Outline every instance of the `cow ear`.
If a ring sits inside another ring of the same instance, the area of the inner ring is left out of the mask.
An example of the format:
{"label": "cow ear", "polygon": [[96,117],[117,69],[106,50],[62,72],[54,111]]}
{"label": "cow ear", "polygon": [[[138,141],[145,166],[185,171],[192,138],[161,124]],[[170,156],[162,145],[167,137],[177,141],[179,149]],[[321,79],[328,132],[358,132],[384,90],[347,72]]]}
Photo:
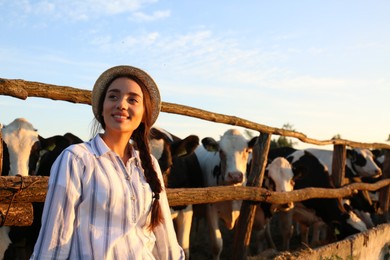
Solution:
{"label": "cow ear", "polygon": [[173,156],[183,156],[188,155],[194,152],[194,151],[197,147],[199,144],[199,137],[194,135],[189,135],[191,136],[188,136],[184,139],[177,142],[173,142],[171,145],[172,149],[172,152]]}
{"label": "cow ear", "polygon": [[371,150],[371,151],[374,157],[378,157],[382,155],[383,153],[384,152],[380,149],[375,149]]}
{"label": "cow ear", "polygon": [[158,129],[154,127],[150,129],[150,137],[155,139],[159,140],[164,138],[164,134]]}
{"label": "cow ear", "polygon": [[253,148],[258,138],[259,137],[253,137],[248,143],[248,147],[251,148]]}
{"label": "cow ear", "polygon": [[207,151],[211,152],[215,152],[219,151],[219,146],[218,142],[214,140],[214,139],[210,137],[207,137],[202,139],[202,144]]}
{"label": "cow ear", "polygon": [[353,149],[347,149],[346,153],[346,157],[350,159],[353,162],[355,162],[357,157],[357,152]]}

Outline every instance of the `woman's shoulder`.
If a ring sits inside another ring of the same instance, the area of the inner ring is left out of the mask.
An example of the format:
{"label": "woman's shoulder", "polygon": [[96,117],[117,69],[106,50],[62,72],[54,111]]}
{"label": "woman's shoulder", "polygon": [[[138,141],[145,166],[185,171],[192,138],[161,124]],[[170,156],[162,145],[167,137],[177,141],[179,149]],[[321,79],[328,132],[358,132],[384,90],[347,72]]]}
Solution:
{"label": "woman's shoulder", "polygon": [[68,152],[75,155],[75,156],[80,157],[84,156],[88,154],[92,154],[94,153],[92,147],[92,146],[89,141],[80,143],[76,144],[73,144],[67,147],[64,151]]}

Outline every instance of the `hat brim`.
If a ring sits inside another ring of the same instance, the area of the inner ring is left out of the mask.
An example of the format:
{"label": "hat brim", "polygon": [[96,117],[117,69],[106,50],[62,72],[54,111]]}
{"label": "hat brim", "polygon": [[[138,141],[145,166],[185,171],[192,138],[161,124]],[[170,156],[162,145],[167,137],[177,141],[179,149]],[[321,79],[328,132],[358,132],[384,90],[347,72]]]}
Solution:
{"label": "hat brim", "polygon": [[122,77],[127,77],[136,78],[143,83],[147,90],[150,96],[152,109],[151,114],[151,125],[153,125],[157,119],[158,116],[161,109],[161,99],[159,90],[156,83],[154,81],[146,72],[138,68],[132,66],[124,65],[120,65],[108,69],[102,73],[96,81],[92,91],[91,100],[92,108],[95,118],[99,120],[100,116],[98,110],[99,102],[100,98],[109,83],[110,84],[115,78]]}

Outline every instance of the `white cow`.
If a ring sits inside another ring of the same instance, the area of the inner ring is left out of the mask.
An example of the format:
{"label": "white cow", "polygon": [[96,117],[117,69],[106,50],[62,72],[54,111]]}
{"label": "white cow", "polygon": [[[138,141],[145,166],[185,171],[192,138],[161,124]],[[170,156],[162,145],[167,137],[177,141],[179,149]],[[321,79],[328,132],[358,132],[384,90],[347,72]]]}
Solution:
{"label": "white cow", "polygon": [[[265,236],[270,247],[277,249],[272,239],[270,229],[270,221],[274,213],[279,214],[279,225],[283,243],[281,247],[284,251],[289,249],[289,244],[293,231],[292,223],[293,217],[292,209],[294,208],[294,203],[290,202],[286,204],[269,204],[263,201],[256,209],[252,233],[251,245],[255,254],[259,254],[264,248]],[[276,192],[289,192],[294,189],[293,172],[291,165],[285,157],[277,157],[268,164],[264,178],[263,187]]]}
{"label": "white cow", "polygon": [[[29,174],[29,160],[31,152],[33,147],[39,140],[37,131],[27,120],[22,118],[18,118],[9,124],[5,125],[1,128],[2,136],[3,140],[6,145],[3,149],[7,149],[9,156],[9,170],[8,175],[11,176],[19,175],[26,176]],[[0,227],[0,259],[3,259],[4,254],[8,247],[11,243],[9,236],[10,227],[6,226]]]}
{"label": "white cow", "polygon": [[[227,185],[238,186],[243,186],[246,182],[246,174],[248,157],[252,147],[248,147],[248,142],[239,131],[235,129],[230,129],[223,134],[218,142],[211,138],[204,138],[202,141],[203,146],[199,146],[195,151],[198,160],[202,171],[204,184],[207,187]],[[206,216],[210,231],[210,238],[212,246],[212,251],[213,259],[219,259],[223,246],[223,241],[221,232],[219,226],[219,219],[222,219],[228,229],[232,229],[240,213],[241,201],[224,201],[222,202],[207,204],[206,209]]]}
{"label": "white cow", "polygon": [[38,133],[36,129],[26,119],[22,118],[17,118],[11,123],[5,126],[1,129],[2,133],[2,137],[8,149],[10,165],[9,164],[10,170],[8,174],[10,176],[20,175],[25,176],[29,175],[29,160],[31,153],[32,149],[37,142],[39,142]]}

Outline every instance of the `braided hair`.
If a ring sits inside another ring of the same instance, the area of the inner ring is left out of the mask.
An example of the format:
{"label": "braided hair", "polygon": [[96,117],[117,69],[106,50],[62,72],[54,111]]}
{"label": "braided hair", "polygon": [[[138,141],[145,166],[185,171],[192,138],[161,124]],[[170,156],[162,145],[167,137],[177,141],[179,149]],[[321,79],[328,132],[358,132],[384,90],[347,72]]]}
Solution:
{"label": "braided hair", "polygon": [[141,165],[144,170],[145,177],[153,193],[153,199],[151,211],[151,222],[149,228],[152,229],[163,221],[161,210],[159,202],[159,194],[162,190],[162,186],[156,172],[153,167],[153,164],[151,158],[149,144],[149,132],[150,128],[145,127],[145,123],[141,123],[139,127],[133,132],[132,138],[136,146],[140,153]]}

